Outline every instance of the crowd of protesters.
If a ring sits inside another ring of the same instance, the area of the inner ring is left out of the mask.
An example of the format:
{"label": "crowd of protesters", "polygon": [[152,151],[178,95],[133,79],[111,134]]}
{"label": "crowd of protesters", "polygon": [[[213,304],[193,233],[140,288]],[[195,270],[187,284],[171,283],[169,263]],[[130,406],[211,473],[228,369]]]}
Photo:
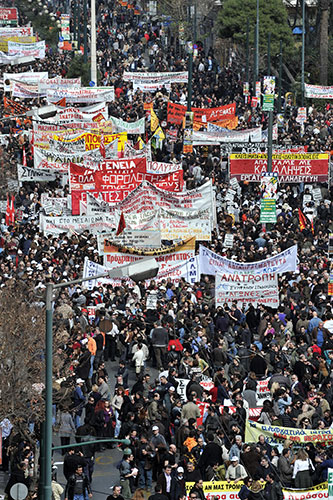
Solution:
{"label": "crowd of protesters", "polygon": [[[261,408],[259,419],[262,424],[301,429],[330,429],[333,421],[332,406],[333,317],[328,289],[330,266],[327,235],[333,231],[331,185],[320,184],[322,201],[303,204],[304,196],[311,192],[304,184],[281,184],[278,191],[277,223],[264,230],[259,221],[261,195],[258,183],[242,183],[234,201],[234,218],[229,216],[225,196],[229,183],[226,157],[218,147],[196,147],[193,154],[183,155],[180,129],[172,148],[168,141],[153,153],[154,159],[167,162],[175,158],[182,162],[187,189],[191,189],[213,178],[217,197],[217,225],[207,246],[217,253],[241,262],[262,260],[298,244],[299,272],[279,276],[279,306],[277,310],[262,306],[254,307],[235,303],[216,308],[214,278],[203,275],[193,286],[183,280],[131,284],[124,281],[120,286],[104,285],[89,291],[81,286],[64,287],[55,299],[54,326],[57,349],[54,355],[54,429],[64,446],[76,440],[82,443],[81,448],[64,449],[65,499],[79,494],[91,496],[95,454],[115,445],[106,438],[128,439],[131,444],[122,446],[123,458],[118,462],[119,482],[108,499],[141,500],[144,490],[155,491],[154,500],[180,500],[186,495],[185,482],[194,483],[188,496],[194,500],[204,500],[203,481],[243,482],[239,495],[242,500],[283,499],[282,487],[307,488],[327,480],[327,469],[333,466],[333,448],[319,444],[296,445],[287,439],[282,446],[271,446],[262,434],[257,442],[245,442],[245,424],[251,408]],[[38,224],[42,192],[54,197],[66,197],[69,188],[56,181],[52,183],[25,183],[15,195],[15,208],[22,212],[22,221],[12,226],[0,225],[0,286],[22,279],[33,292],[34,304],[44,305],[45,282],[71,281],[81,275],[84,257],[101,264],[95,236],[86,231],[79,235],[44,236]],[[114,2],[98,6],[98,62],[103,84],[116,86],[116,100],[108,105],[110,115],[133,121],[145,115],[143,108],[144,96],[122,80],[122,71],[175,71],[187,69],[184,55],[173,39],[169,50],[165,50],[161,26],[141,22],[127,9]],[[239,128],[266,127],[266,113],[245,103],[242,93],[244,75],[236,58],[226,66],[220,67],[211,49],[206,55],[202,49],[194,62],[193,106],[214,107],[236,101]],[[330,151],[332,147],[332,112],[329,105],[321,111],[310,105],[303,132],[296,120],[297,109],[286,101],[284,119],[279,121],[279,145],[307,145],[309,151]],[[17,482],[28,482],[34,457],[32,448],[12,431],[12,423],[3,419],[3,470],[12,472],[5,493]],[[28,165],[33,166],[33,152],[28,141],[29,122],[2,118],[0,129],[9,139],[3,143],[2,168],[12,174],[26,149]],[[170,97],[164,89],[153,94],[154,108],[160,120],[165,120],[167,99],[186,104],[186,86],[173,85]],[[66,74],[70,56],[53,52],[32,67],[37,71],[48,69],[50,77]],[[258,382],[269,377],[269,393],[264,400],[258,398]],[[157,309],[146,309],[146,298],[151,292],[157,295]],[[234,235],[233,249],[227,249],[223,244],[226,231]],[[308,226],[300,231],[298,208],[308,217]],[[54,498],[59,498],[62,492],[54,474]],[[209,403],[202,418],[197,402]],[[83,444],[91,439],[103,439],[99,445]],[[89,306],[95,306],[95,315],[89,316]],[[180,390],[185,379],[186,390]]]}

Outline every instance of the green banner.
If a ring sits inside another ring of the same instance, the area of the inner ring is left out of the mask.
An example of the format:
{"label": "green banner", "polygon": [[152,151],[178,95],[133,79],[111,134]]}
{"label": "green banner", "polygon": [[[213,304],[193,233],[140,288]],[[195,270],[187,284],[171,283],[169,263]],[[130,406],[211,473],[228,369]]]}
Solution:
{"label": "green banner", "polygon": [[261,200],[260,221],[262,223],[276,223],[277,219],[276,214],[276,199],[266,198]]}

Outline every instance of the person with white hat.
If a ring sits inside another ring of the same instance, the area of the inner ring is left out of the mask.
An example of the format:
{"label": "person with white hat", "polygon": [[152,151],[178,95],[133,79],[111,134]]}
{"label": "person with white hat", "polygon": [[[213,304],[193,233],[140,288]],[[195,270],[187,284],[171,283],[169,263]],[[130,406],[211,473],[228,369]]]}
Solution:
{"label": "person with white hat", "polygon": [[229,482],[234,481],[232,482],[236,483],[247,477],[247,473],[243,465],[240,464],[237,456],[233,456],[231,459],[231,463],[228,468],[226,474],[226,480]]}

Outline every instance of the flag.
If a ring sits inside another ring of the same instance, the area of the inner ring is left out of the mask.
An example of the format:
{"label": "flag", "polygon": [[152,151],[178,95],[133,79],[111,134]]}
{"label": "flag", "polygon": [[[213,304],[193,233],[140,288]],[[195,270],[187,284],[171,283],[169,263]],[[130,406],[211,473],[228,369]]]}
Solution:
{"label": "flag", "polygon": [[54,104],[57,106],[66,107],[66,98],[64,97],[62,98]]}
{"label": "flag", "polygon": [[151,109],[151,123],[150,121],[151,128],[151,132],[154,132],[157,128],[159,125],[159,121],[157,116],[153,109]]}
{"label": "flag", "polygon": [[155,132],[153,136],[154,137],[155,137],[159,140],[163,140],[165,139],[165,135],[161,127],[159,125]]}
{"label": "flag", "polygon": [[138,149],[141,150],[145,147],[145,144],[141,137],[139,137],[138,140]]}
{"label": "flag", "polygon": [[15,214],[14,201],[14,197],[13,194],[11,198],[10,211],[10,224],[14,224],[15,222]]}
{"label": "flag", "polygon": [[302,212],[300,208],[298,210],[299,218],[299,222],[301,232],[302,231],[306,228],[307,222],[306,218]]}
{"label": "flag", "polygon": [[5,223],[7,226],[10,225],[10,207],[9,196],[7,192],[7,201],[6,210],[5,219]]}
{"label": "flag", "polygon": [[23,157],[22,162],[23,166],[27,166],[26,154],[25,147],[23,147]]}
{"label": "flag", "polygon": [[123,212],[121,212],[121,215],[119,220],[118,227],[116,232],[116,236],[118,236],[123,232],[126,227],[126,224]]}
{"label": "flag", "polygon": [[102,132],[101,138],[100,147],[99,149],[102,156],[104,158],[106,157],[105,142],[104,138],[104,134]]}
{"label": "flag", "polygon": [[313,235],[314,233],[314,224],[312,219],[311,224],[311,229]]}

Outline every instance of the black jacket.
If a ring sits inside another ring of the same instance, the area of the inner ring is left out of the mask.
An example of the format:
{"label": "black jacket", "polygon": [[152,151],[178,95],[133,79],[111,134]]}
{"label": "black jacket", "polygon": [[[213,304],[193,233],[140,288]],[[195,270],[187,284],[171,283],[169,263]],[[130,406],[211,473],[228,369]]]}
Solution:
{"label": "black jacket", "polygon": [[[66,485],[65,492],[65,498],[68,498],[69,500],[73,500],[74,496],[75,486],[78,479],[78,475],[76,474],[72,474],[74,475],[71,475]],[[84,496],[87,492],[87,494],[91,494],[92,492],[88,478],[84,473],[82,476],[83,480]]]}

